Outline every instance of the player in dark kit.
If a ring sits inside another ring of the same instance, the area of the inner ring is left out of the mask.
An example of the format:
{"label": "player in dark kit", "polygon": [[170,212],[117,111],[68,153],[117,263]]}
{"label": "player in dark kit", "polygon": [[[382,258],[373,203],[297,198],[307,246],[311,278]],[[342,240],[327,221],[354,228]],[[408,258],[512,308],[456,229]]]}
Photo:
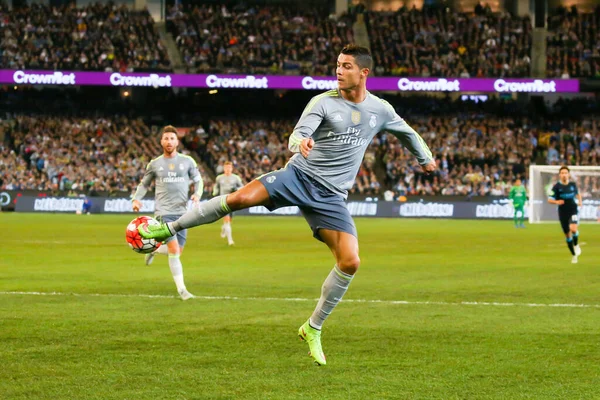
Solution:
{"label": "player in dark kit", "polygon": [[577,185],[573,182],[569,181],[570,172],[568,167],[564,166],[559,169],[559,181],[553,186],[551,195],[548,200],[549,203],[558,205],[558,214],[562,229],[566,237],[568,247],[572,255],[572,263],[578,263],[578,256],[582,253],[578,242],[579,237],[578,226],[579,220],[578,207],[582,207],[582,199],[581,195],[578,191]]}

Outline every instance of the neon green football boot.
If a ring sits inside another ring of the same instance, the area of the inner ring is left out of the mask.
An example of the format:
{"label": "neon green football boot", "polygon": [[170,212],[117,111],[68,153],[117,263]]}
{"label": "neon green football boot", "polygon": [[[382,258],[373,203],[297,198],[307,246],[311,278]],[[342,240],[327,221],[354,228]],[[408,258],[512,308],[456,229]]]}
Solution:
{"label": "neon green football boot", "polygon": [[162,242],[167,239],[174,235],[170,230],[166,223],[160,223],[160,225],[150,224],[140,224],[138,227],[138,231],[141,237],[145,239],[154,239],[159,242]]}
{"label": "neon green football boot", "polygon": [[323,366],[321,365],[326,365],[326,358],[323,352],[321,344],[321,331],[311,327],[308,319],[299,329],[298,334],[300,338],[308,343],[309,347],[309,354],[313,359],[316,365]]}

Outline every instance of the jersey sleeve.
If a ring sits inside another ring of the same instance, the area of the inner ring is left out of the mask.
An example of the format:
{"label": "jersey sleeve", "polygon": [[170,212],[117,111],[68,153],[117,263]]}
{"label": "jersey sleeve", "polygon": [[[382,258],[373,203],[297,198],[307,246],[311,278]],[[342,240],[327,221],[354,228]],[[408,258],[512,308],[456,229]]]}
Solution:
{"label": "jersey sleeve", "polygon": [[555,184],[552,188],[550,193],[548,197],[553,200],[557,200],[558,192],[558,184]]}
{"label": "jersey sleeve", "polygon": [[241,177],[238,175],[236,175],[236,188],[235,186],[234,190],[237,190],[243,187],[244,186]]}
{"label": "jersey sleeve", "polygon": [[145,173],[140,183],[137,188],[135,193],[133,197],[134,200],[141,200],[145,196],[149,189],[156,176],[153,166],[153,161],[150,161],[147,165]]}
{"label": "jersey sleeve", "polygon": [[578,195],[579,193],[577,185],[574,183],[573,182],[573,186],[575,191],[575,195]]}
{"label": "jersey sleeve", "polygon": [[433,156],[429,148],[420,135],[401,118],[390,104],[383,100],[386,112],[386,121],[382,129],[388,131],[398,138],[405,148],[406,147],[416,158],[420,165],[425,165],[432,161],[433,161]]}
{"label": "jersey sleeve", "polygon": [[195,194],[200,197],[202,196],[204,188],[203,180],[201,175],[197,167],[196,161],[191,157],[187,156],[189,163],[188,174],[190,181],[192,181],[195,187]]}
{"label": "jersey sleeve", "polygon": [[312,136],[321,123],[325,116],[325,109],[324,100],[326,96],[322,95],[315,96],[308,104],[305,108],[290,137],[288,147],[291,152],[298,153],[300,150],[300,144],[303,140]]}
{"label": "jersey sleeve", "polygon": [[515,191],[515,187],[511,187],[508,198],[512,200],[514,199]]}
{"label": "jersey sleeve", "polygon": [[212,195],[215,196],[219,195],[220,193],[220,175],[215,178],[215,183],[213,189]]}

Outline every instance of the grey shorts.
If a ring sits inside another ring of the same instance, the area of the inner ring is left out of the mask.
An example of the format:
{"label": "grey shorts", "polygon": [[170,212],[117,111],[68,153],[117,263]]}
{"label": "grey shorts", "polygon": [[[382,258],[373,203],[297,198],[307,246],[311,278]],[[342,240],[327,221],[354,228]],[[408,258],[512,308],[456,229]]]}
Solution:
{"label": "grey shorts", "polygon": [[[180,247],[184,247],[186,243],[187,237],[187,229],[185,229],[178,232],[173,236],[169,238],[164,241],[165,244],[170,242],[171,241],[176,237],[179,245]],[[161,222],[173,222],[177,220],[180,216],[181,215],[167,215],[165,216],[155,216],[157,217],[155,218]]]}
{"label": "grey shorts", "polygon": [[269,194],[271,203],[267,208],[271,211],[281,207],[292,206],[298,206],[313,232],[314,238],[323,241],[319,234],[319,229],[325,229],[349,233],[357,237],[356,227],[344,200],[340,194],[335,193],[317,181],[293,166],[289,164],[287,167],[264,175],[257,178],[265,187]]}

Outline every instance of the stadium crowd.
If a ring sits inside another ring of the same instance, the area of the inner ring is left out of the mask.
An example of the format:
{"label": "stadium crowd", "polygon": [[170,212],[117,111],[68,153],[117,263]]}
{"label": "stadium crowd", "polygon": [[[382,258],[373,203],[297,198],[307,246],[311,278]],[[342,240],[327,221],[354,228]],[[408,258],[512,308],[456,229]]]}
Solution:
{"label": "stadium crowd", "polygon": [[[573,123],[566,120],[537,123],[518,117],[494,116],[484,113],[460,113],[449,116],[410,117],[410,123],[427,142],[439,163],[439,171],[431,176],[423,175],[413,157],[393,135],[385,133],[376,137],[370,145],[351,194],[380,195],[389,188],[397,195],[506,195],[515,178],[526,180],[529,164],[599,165],[600,159],[600,119],[586,119]],[[17,116],[0,123],[5,139],[0,152],[0,189],[81,190],[85,192],[131,192],[142,177],[146,163],[161,152],[156,136],[159,127],[150,127],[140,119],[114,118],[69,118]],[[192,154],[203,162],[199,163],[205,182],[205,194],[212,192],[211,176],[221,173],[225,160],[231,160],[237,173],[247,182],[264,173],[283,167],[291,154],[287,149],[287,138],[296,121],[240,120],[212,119],[207,124],[190,127],[183,137],[183,152]],[[208,166],[210,174],[203,170],[203,166]]]}
{"label": "stadium crowd", "polygon": [[[203,72],[320,75],[334,75],[335,58],[344,43],[354,42],[353,28],[357,13],[353,11],[338,17],[331,15],[326,8],[307,5],[290,7],[239,4],[232,6],[209,4],[179,4],[169,8],[166,19],[168,31],[173,34],[187,72]],[[493,12],[479,4],[474,13],[455,12],[443,7],[401,8],[394,12],[376,11],[362,11],[374,57],[374,74],[380,76],[465,77],[524,77],[530,75],[532,30],[530,17],[516,17],[504,12]],[[135,11],[114,3],[94,4],[83,7],[68,5],[56,7],[40,4],[10,9],[0,2],[0,67],[15,69],[52,69],[118,71],[171,71],[172,67],[165,46],[160,40],[148,10]],[[553,11],[548,18],[547,57],[547,76],[561,78],[584,77],[600,77],[600,6],[592,13],[579,13],[575,7]]]}
{"label": "stadium crowd", "polygon": [[569,10],[560,7],[556,13],[548,18],[547,57],[547,77],[559,77],[563,78],[576,77],[593,77],[600,78],[600,4],[593,13],[579,13],[575,5]]}
{"label": "stadium crowd", "polygon": [[333,18],[314,8],[301,8],[273,6],[239,6],[229,9],[225,6],[205,5],[172,7],[167,18],[168,28],[175,38],[186,67],[190,72],[255,73],[321,75],[334,75],[335,58],[345,43],[353,43],[352,22],[348,16]]}
{"label": "stadium crowd", "polygon": [[0,8],[0,25],[2,33],[0,39],[0,68],[15,69],[47,69],[115,71],[150,71],[171,70],[170,62],[165,49],[154,26],[154,22],[148,11],[133,11],[123,5],[118,6],[113,3],[98,3],[79,8],[72,5],[65,5],[57,7],[34,3],[28,6],[10,10],[5,6]]}
{"label": "stadium crowd", "polygon": [[157,131],[150,128],[141,120],[122,118],[60,118],[48,116],[18,116],[1,121],[0,128],[5,137],[4,143],[0,150],[0,187],[9,190],[21,190],[30,189],[46,191],[79,191],[92,195],[100,193],[111,194],[122,192],[132,192],[139,183],[145,171],[146,164],[153,158],[162,153],[159,142],[152,139],[158,136]]}
{"label": "stadium crowd", "polygon": [[528,76],[530,68],[531,24],[529,17],[514,17],[507,13],[480,12],[475,14],[459,13],[443,8],[408,9],[404,7],[395,12],[370,12],[366,14],[372,53],[376,56],[374,62],[376,75],[390,75],[434,77],[521,77]]}

